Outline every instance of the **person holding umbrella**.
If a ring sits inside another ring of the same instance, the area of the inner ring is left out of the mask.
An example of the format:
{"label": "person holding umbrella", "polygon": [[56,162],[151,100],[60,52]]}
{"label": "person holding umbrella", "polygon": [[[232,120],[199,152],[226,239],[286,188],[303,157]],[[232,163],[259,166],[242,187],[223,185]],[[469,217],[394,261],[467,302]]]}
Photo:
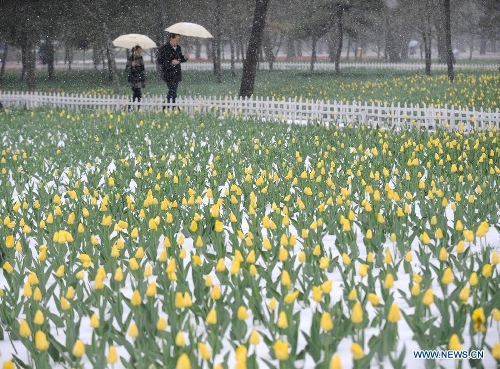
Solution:
{"label": "person holding umbrella", "polygon": [[[159,48],[158,52],[157,61],[160,67],[160,71],[163,79],[166,83],[168,87],[168,93],[166,97],[166,102],[170,104],[176,102],[178,84],[182,81],[181,63],[186,62],[189,56],[188,53],[183,54],[180,46],[178,43],[181,35],[174,33],[170,33],[168,43]],[[162,110],[166,110],[165,105]]]}
{"label": "person holding umbrella", "polygon": [[[145,70],[144,63],[142,55],[142,47],[136,44],[131,50],[131,54],[128,59],[126,66],[126,70],[128,74],[127,80],[132,90],[133,94],[132,101],[135,102],[136,100],[140,103],[142,96],[142,88],[145,88]],[[138,105],[138,110],[140,107]],[[130,105],[129,108],[130,111]]]}

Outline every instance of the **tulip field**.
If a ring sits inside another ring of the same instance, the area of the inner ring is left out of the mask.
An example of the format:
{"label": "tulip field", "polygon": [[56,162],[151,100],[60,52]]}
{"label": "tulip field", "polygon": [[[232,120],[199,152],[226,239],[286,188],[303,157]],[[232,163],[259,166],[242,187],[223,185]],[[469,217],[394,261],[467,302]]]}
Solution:
{"label": "tulip field", "polygon": [[[67,111],[47,108],[32,110],[7,110],[0,112],[0,361],[4,368],[360,368],[494,368],[500,366],[500,135],[495,129],[469,132],[457,131],[390,130],[362,125],[340,126],[334,124],[273,122],[236,118],[221,119],[211,114],[191,117],[181,112],[169,113]],[[420,350],[482,350],[483,356],[458,359],[416,359],[413,352]]]}

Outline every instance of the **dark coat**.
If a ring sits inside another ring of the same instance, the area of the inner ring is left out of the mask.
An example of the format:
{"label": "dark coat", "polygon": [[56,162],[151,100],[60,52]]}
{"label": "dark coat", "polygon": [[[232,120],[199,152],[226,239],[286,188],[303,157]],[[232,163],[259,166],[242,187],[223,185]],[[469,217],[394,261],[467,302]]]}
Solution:
{"label": "dark coat", "polygon": [[[126,70],[128,71],[128,75],[127,80],[131,88],[145,88],[145,71],[144,62],[142,56],[138,57],[133,54],[127,60]],[[134,60],[136,64],[133,68],[131,64]]]}
{"label": "dark coat", "polygon": [[182,79],[181,64],[173,65],[172,61],[176,59],[182,63],[187,61],[187,60],[182,53],[181,46],[177,45],[175,49],[170,43],[168,43],[159,48],[158,53],[157,61],[160,66],[160,70],[162,74],[163,80],[166,82],[180,82]]}

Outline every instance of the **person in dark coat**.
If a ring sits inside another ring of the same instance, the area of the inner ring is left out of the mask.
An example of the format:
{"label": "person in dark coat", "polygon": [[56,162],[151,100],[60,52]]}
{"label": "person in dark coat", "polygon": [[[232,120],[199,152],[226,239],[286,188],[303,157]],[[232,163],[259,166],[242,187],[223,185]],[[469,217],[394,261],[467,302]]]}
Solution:
{"label": "person in dark coat", "polygon": [[128,73],[127,81],[132,90],[133,94],[132,101],[136,101],[140,102],[142,97],[142,88],[145,88],[145,70],[144,63],[142,55],[142,48],[138,45],[131,49],[131,54],[127,60],[126,69]]}
{"label": "person in dark coat", "polygon": [[169,42],[158,49],[158,54],[157,61],[160,67],[160,71],[163,79],[166,83],[168,87],[168,93],[166,97],[166,103],[175,103],[176,101],[178,84],[182,79],[181,63],[186,62],[189,56],[188,53],[184,54],[182,52],[181,47],[178,43],[180,38],[180,34],[171,33],[169,36]]}

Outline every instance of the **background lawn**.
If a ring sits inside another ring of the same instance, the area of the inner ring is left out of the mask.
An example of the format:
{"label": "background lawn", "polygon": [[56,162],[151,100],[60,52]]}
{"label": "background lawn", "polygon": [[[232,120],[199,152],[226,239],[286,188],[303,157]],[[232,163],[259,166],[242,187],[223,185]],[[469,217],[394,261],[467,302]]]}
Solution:
{"label": "background lawn", "polygon": [[[343,68],[341,76],[329,71],[258,71],[255,84],[255,95],[273,97],[277,99],[292,98],[380,102],[393,102],[421,104],[450,105],[496,109],[500,101],[500,77],[497,71],[482,71],[458,70],[453,85],[448,82],[445,71],[434,71],[431,77],[425,76],[423,71],[402,71],[392,70]],[[114,94],[114,87],[107,79],[106,71],[56,71],[55,80],[48,80],[46,71],[37,71],[37,91],[94,94]],[[230,71],[223,71],[223,82],[217,85],[212,71],[194,71],[186,70],[183,74],[183,81],[180,85],[178,93],[185,96],[225,96],[238,95],[242,71],[237,70],[237,75],[233,77]],[[147,87],[143,91],[144,95],[166,94],[167,89],[165,83],[158,78],[154,70],[148,69],[147,74]],[[20,71],[8,71],[5,77],[4,90],[25,91],[27,87],[20,80]],[[120,69],[122,75],[120,81],[122,94],[129,94],[125,73]]]}

